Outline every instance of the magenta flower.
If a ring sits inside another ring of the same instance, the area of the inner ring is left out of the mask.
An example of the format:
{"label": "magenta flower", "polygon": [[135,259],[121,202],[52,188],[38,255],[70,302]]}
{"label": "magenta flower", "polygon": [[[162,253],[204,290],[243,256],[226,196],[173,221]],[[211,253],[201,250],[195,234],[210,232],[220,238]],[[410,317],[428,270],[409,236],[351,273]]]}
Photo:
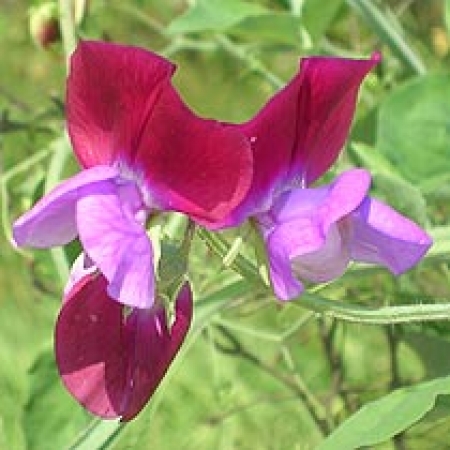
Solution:
{"label": "magenta flower", "polygon": [[181,211],[209,228],[217,227],[241,200],[249,188],[252,174],[252,156],[249,143],[241,133],[217,122],[198,118],[184,105],[170,82],[175,67],[163,58],[138,48],[95,42],[82,42],[73,53],[67,87],[67,114],[68,128],[75,154],[84,170],[54,189],[13,225],[13,237],[17,245],[43,248],[65,244],[79,236],[84,251],[73,265],[55,335],[56,357],[61,375],[70,392],[90,411],[103,417],[121,416],[124,421],[133,418],[145,404],[163,376],[188,330],[192,308],[190,290],[183,288],[177,301],[175,322],[169,330],[163,306],[157,300],[152,246],[145,229],[147,218],[159,211]]}
{"label": "magenta flower", "polygon": [[104,418],[121,417],[122,422],[133,419],[145,405],[157,387],[182,343],[189,328],[192,316],[192,294],[187,282],[182,288],[175,303],[175,321],[169,330],[166,312],[158,301],[149,309],[136,309],[125,315],[122,305],[109,297],[106,291],[107,282],[103,276],[87,275],[77,283],[66,298],[58,319],[55,332],[55,348],[60,374],[65,385],[72,395],[92,413]]}
{"label": "magenta flower", "polygon": [[280,299],[287,300],[300,295],[304,288],[301,281],[326,282],[341,276],[351,260],[384,265],[395,274],[399,274],[413,266],[426,253],[432,241],[421,228],[389,207],[367,196],[370,183],[370,175],[362,170],[352,170],[341,175],[331,185],[315,188],[310,187],[335,161],[347,137],[353,116],[359,87],[366,74],[379,62],[379,56],[375,55],[369,60],[354,60],[320,57],[305,58],[301,63],[300,71],[288,85],[274,96],[253,119],[246,123],[233,126],[245,134],[252,146],[255,167],[252,185],[244,201],[224,222],[228,225],[234,225],[249,217],[254,219],[266,243],[270,277],[275,293]]}
{"label": "magenta flower", "polygon": [[252,170],[250,146],[241,134],[216,122],[200,119],[187,109],[170,83],[175,66],[158,56],[140,49],[104,43],[82,42],[71,58],[71,69],[67,87],[67,108],[68,128],[75,153],[84,170],[63,183],[40,201],[14,224],[13,234],[16,245],[42,248],[65,244],[78,236],[86,253],[74,268],[71,285],[85,274],[98,269],[108,281],[107,291],[111,297],[131,307],[151,308],[155,293],[152,247],[144,226],[148,217],[156,211],[175,210],[188,214],[198,222],[213,228],[239,203],[249,187]]}

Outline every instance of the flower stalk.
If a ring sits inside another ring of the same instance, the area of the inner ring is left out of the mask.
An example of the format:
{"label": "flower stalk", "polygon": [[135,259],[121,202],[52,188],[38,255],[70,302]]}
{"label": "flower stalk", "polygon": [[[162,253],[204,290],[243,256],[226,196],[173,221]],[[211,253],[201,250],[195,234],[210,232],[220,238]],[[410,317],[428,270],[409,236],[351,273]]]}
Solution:
{"label": "flower stalk", "polygon": [[[440,320],[450,320],[450,303],[429,304],[421,303],[410,305],[386,306],[375,308],[339,301],[332,300],[313,292],[307,291],[291,302],[297,306],[305,308],[319,314],[349,322],[370,325],[391,325],[395,324],[425,322]],[[234,259],[229,267],[236,272],[257,288],[271,294],[271,289],[265,286],[258,273],[258,269],[246,258],[239,254]],[[230,246],[224,238],[218,234],[214,234],[199,228],[197,232],[199,236],[218,257],[222,259],[229,253]]]}
{"label": "flower stalk", "polygon": [[73,15],[73,0],[59,0],[59,15],[61,34],[64,51],[66,59],[67,71],[69,68],[70,57],[76,46],[76,42],[75,23]]}

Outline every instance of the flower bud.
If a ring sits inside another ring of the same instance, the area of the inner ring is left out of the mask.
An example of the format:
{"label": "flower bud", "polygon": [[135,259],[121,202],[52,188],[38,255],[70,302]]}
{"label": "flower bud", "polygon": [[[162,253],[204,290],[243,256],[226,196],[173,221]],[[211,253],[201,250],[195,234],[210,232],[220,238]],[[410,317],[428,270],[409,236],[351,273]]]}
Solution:
{"label": "flower bud", "polygon": [[29,17],[29,27],[31,36],[36,44],[38,46],[45,49],[52,44],[60,40],[60,31],[58,19],[58,8],[56,3],[52,2],[48,2],[34,7],[30,8]]}

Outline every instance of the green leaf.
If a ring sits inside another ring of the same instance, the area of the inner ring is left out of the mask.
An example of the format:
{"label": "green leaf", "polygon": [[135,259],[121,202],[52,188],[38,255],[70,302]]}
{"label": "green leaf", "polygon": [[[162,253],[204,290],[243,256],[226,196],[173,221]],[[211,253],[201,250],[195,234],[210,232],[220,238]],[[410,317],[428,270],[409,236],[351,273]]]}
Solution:
{"label": "green leaf", "polygon": [[350,152],[354,154],[359,162],[364,166],[368,167],[372,173],[382,173],[388,175],[400,177],[401,176],[397,169],[390,162],[386,157],[375,148],[363,143],[357,142],[353,142],[350,147]]}
{"label": "green leaf", "polygon": [[445,0],[445,10],[444,14],[445,24],[448,32],[450,32],[450,0]]}
{"label": "green leaf", "polygon": [[393,92],[381,106],[380,110],[377,137],[377,147],[397,170],[410,181],[417,182],[423,181],[429,183],[431,178],[440,177],[450,172],[450,79],[447,75],[429,75],[410,82]]}
{"label": "green leaf", "polygon": [[450,377],[444,377],[397,390],[376,401],[369,403],[348,419],[320,444],[317,450],[350,450],[367,446],[371,446],[386,441],[418,421],[429,411],[434,407],[438,395],[450,395]]}
{"label": "green leaf", "polygon": [[425,198],[418,187],[404,178],[394,166],[390,162],[383,153],[372,147],[361,143],[353,143],[350,148],[362,165],[370,169],[376,190],[380,194],[387,199],[389,204],[423,225],[428,222]]}
{"label": "green leaf", "polygon": [[29,372],[30,384],[30,392],[24,413],[24,429],[29,448],[36,450],[46,450],[50,448],[66,448],[68,442],[72,441],[79,431],[85,428],[92,419],[69,395],[64,389],[60,381],[55,365],[52,349],[47,349],[38,355]]}
{"label": "green leaf", "polygon": [[415,332],[409,331],[402,336],[402,341],[417,354],[421,361],[426,372],[425,376],[430,379],[448,375],[450,372],[450,358],[443,358],[442,355],[450,354],[450,342],[442,337],[437,335],[428,335],[422,332]]}
{"label": "green leaf", "polygon": [[304,25],[311,37],[313,41],[317,42],[327,30],[343,3],[343,0],[328,0],[325,2],[322,0],[309,0],[304,2],[302,13],[302,20]]}
{"label": "green leaf", "polygon": [[167,33],[172,34],[208,31],[223,31],[249,17],[267,13],[269,11],[260,5],[238,0],[198,0],[184,13],[172,21],[167,28]]}
{"label": "green leaf", "polygon": [[69,450],[95,450],[100,449],[105,450],[114,443],[115,438],[122,430],[125,425],[117,420],[109,420],[95,419],[77,438],[75,442],[70,445]]}
{"label": "green leaf", "polygon": [[413,50],[404,37],[402,31],[401,26],[396,20],[395,16],[387,8],[385,13],[380,10],[372,0],[347,0],[348,5],[357,11],[374,31],[391,49],[394,54],[407,66],[413,71],[418,74],[426,74],[426,69],[418,54]]}
{"label": "green leaf", "polygon": [[247,17],[231,28],[228,33],[241,37],[265,43],[272,43],[290,45],[298,47],[302,44],[301,25],[301,19],[290,14],[276,13],[271,13]]}
{"label": "green leaf", "polygon": [[[53,150],[53,154],[51,158],[45,183],[44,190],[46,193],[53,189],[62,179],[65,166],[71,154],[71,147],[67,135],[65,134],[52,141],[50,145]],[[61,286],[63,286],[69,277],[70,269],[69,263],[62,247],[56,247],[50,249],[56,270],[60,280]]]}

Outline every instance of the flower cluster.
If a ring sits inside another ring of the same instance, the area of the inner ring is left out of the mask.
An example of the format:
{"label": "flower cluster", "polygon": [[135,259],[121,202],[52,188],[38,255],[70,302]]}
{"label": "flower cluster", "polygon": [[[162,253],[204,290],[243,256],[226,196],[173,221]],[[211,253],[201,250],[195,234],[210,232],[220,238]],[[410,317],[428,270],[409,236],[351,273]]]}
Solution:
{"label": "flower cluster", "polygon": [[211,229],[238,226],[250,218],[265,242],[270,279],[276,296],[285,301],[302,294],[302,281],[323,282],[338,278],[351,260],[382,264],[397,275],[417,263],[431,245],[431,240],[421,228],[386,205],[368,196],[370,174],[359,168],[342,173],[330,185],[315,187],[311,185],[333,165],[348,135],[361,82],[379,60],[378,54],[368,60],[316,57],[303,59],[298,74],[260,110],[254,118],[244,124],[229,124],[197,117],[183,102],[170,82],[175,66],[155,54],[134,47],[87,41],[80,43],[72,56],[67,88],[67,125],[74,152],[83,170],[54,189],[14,223],[13,234],[16,245],[42,248],[66,244],[77,237],[84,249],[73,265],[55,331],[56,359],[63,382],[73,396],[91,412],[105,418],[132,419],[143,408],[161,380],[189,330],[193,309],[192,293],[188,281],[180,281],[175,290],[173,323],[167,319],[165,297],[156,281],[154,249],[146,228],[148,220],[160,212],[177,211],[185,214],[198,224]]}

